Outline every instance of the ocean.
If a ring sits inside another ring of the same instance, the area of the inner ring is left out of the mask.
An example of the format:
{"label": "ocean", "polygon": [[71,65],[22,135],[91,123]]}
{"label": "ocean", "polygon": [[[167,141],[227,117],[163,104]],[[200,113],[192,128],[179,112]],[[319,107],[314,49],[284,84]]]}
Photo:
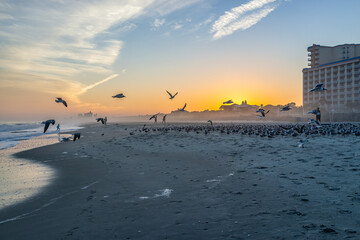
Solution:
{"label": "ocean", "polygon": [[[56,127],[58,123],[51,125],[45,134],[43,132],[44,128],[44,124],[40,122],[17,122],[15,123],[0,123],[0,150],[11,147],[17,145],[20,141],[43,135],[48,135],[56,133]],[[60,123],[60,128],[62,132],[72,131],[80,128],[79,126],[74,124],[65,122],[66,123]]]}
{"label": "ocean", "polygon": [[[44,164],[24,159],[17,159],[12,155],[18,152],[51,144],[58,143],[58,135],[56,131],[56,127],[58,123],[51,125],[45,134],[43,133],[44,125],[39,122],[18,122],[16,123],[1,123],[0,126],[0,210],[4,208],[21,202],[30,198],[41,191],[45,187],[49,185],[56,176],[56,170],[49,167]],[[79,125],[71,123],[60,123],[60,131],[65,132],[80,129]]]}

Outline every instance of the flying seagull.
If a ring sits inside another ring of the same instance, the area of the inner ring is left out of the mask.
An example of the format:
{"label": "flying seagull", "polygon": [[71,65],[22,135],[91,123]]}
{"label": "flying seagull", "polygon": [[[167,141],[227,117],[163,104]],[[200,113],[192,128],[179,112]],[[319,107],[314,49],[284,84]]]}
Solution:
{"label": "flying seagull", "polygon": [[185,109],[187,105],[185,102],[185,106],[184,104],[183,108],[178,108],[178,111],[185,111]]}
{"label": "flying seagull", "polygon": [[67,107],[67,102],[61,98],[57,97],[55,101],[57,103],[62,103],[66,106],[64,107]]}
{"label": "flying seagull", "polygon": [[157,115],[161,113],[158,113],[153,115],[148,119],[150,120],[154,119],[155,124],[157,121]]}
{"label": "flying seagull", "polygon": [[260,108],[261,109],[256,110],[256,112],[260,112],[263,118],[264,116],[265,118],[265,115],[269,113],[270,110],[269,109],[266,113],[264,109]]}
{"label": "flying seagull", "polygon": [[168,99],[173,100],[171,99],[175,98],[175,96],[179,93],[177,92],[173,95],[168,91],[167,90],[165,91],[169,94],[170,98]]}
{"label": "flying seagull", "polygon": [[308,114],[314,114],[314,115],[318,114],[319,111],[316,109],[313,110],[308,112]]}
{"label": "flying seagull", "polygon": [[284,106],[284,107],[279,110],[281,111],[287,111],[291,110],[291,109],[290,105],[288,105]]}
{"label": "flying seagull", "polygon": [[51,119],[49,120],[48,120],[44,122],[41,123],[45,124],[44,129],[44,134],[46,132],[50,125],[50,124],[54,125],[55,124],[55,120]]}
{"label": "flying seagull", "polygon": [[234,103],[232,100],[228,100],[228,101],[223,102],[223,104],[230,104]]}
{"label": "flying seagull", "polygon": [[324,88],[322,83],[320,83],[316,85],[313,89],[309,89],[309,92],[320,92],[326,90],[328,90]]}
{"label": "flying seagull", "polygon": [[122,93],[112,96],[112,98],[123,98],[126,96]]}
{"label": "flying seagull", "polygon": [[102,124],[105,124],[105,122],[104,118],[97,118],[96,121],[99,122],[101,121]]}

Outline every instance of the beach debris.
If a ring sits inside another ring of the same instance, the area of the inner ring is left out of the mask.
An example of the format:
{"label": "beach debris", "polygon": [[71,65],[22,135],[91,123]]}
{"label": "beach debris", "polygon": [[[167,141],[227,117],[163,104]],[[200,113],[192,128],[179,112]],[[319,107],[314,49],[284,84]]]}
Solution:
{"label": "beach debris", "polygon": [[42,133],[45,133],[49,127],[51,123],[53,126],[55,124],[55,120],[51,119],[43,122],[41,123],[46,125],[44,127],[44,132]]}
{"label": "beach debris", "polygon": [[66,108],[68,106],[66,101],[61,98],[57,97],[55,100],[56,103],[63,103]]}
{"label": "beach debris", "polygon": [[179,93],[177,92],[173,95],[168,91],[167,90],[165,91],[169,94],[170,98],[169,99],[171,100],[175,98],[175,96]]}

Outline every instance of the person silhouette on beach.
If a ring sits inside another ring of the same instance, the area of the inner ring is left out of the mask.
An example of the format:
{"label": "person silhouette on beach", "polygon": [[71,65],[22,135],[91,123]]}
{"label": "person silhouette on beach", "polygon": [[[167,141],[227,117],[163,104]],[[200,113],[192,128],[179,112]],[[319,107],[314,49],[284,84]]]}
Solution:
{"label": "person silhouette on beach", "polygon": [[56,131],[60,132],[60,124],[58,124],[57,127]]}
{"label": "person silhouette on beach", "polygon": [[319,107],[317,108],[316,117],[316,121],[321,122],[321,113]]}
{"label": "person silhouette on beach", "polygon": [[107,117],[105,115],[104,122],[105,126],[107,122]]}
{"label": "person silhouette on beach", "polygon": [[164,115],[163,118],[162,122],[165,123],[166,123],[166,116],[168,115]]}

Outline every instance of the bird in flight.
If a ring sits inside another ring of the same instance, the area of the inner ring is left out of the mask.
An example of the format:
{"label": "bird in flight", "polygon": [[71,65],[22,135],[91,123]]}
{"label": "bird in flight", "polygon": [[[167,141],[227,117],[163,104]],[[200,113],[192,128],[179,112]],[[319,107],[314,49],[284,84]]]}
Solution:
{"label": "bird in flight", "polygon": [[165,91],[169,94],[170,98],[169,99],[171,100],[175,98],[175,96],[179,93],[177,92],[173,95],[168,91],[167,90]]}
{"label": "bird in flight", "polygon": [[269,110],[265,112],[265,110],[261,108],[257,110],[256,111],[256,112],[260,112],[262,116],[263,117],[267,116],[265,115],[268,114],[270,110]]}
{"label": "bird in flight", "polygon": [[161,113],[158,113],[153,115],[148,119],[150,120],[154,119],[155,124],[157,121],[157,115]]}
{"label": "bird in flight", "polygon": [[41,123],[45,124],[44,129],[44,134],[46,132],[50,125],[50,124],[54,125],[55,124],[55,120],[51,119],[43,122]]}
{"label": "bird in flight", "polygon": [[99,122],[101,121],[102,124],[105,124],[105,122],[104,118],[96,118],[96,121]]}
{"label": "bird in flight", "polygon": [[187,105],[185,102],[185,106],[184,104],[183,108],[178,108],[178,111],[185,111],[185,109]]}
{"label": "bird in flight", "polygon": [[111,97],[113,98],[123,98],[126,96],[122,93],[118,94],[115,95]]}
{"label": "bird in flight", "polygon": [[228,100],[228,101],[223,102],[223,104],[230,104],[234,103],[232,100]]}
{"label": "bird in flight", "polygon": [[291,108],[289,104],[280,109],[280,111],[287,111],[291,110]]}
{"label": "bird in flight", "polygon": [[64,107],[67,107],[67,102],[61,98],[57,97],[55,100],[56,103],[62,103],[66,106]]}
{"label": "bird in flight", "polygon": [[322,83],[320,83],[316,85],[313,89],[309,89],[309,92],[320,92],[328,89],[324,88]]}

